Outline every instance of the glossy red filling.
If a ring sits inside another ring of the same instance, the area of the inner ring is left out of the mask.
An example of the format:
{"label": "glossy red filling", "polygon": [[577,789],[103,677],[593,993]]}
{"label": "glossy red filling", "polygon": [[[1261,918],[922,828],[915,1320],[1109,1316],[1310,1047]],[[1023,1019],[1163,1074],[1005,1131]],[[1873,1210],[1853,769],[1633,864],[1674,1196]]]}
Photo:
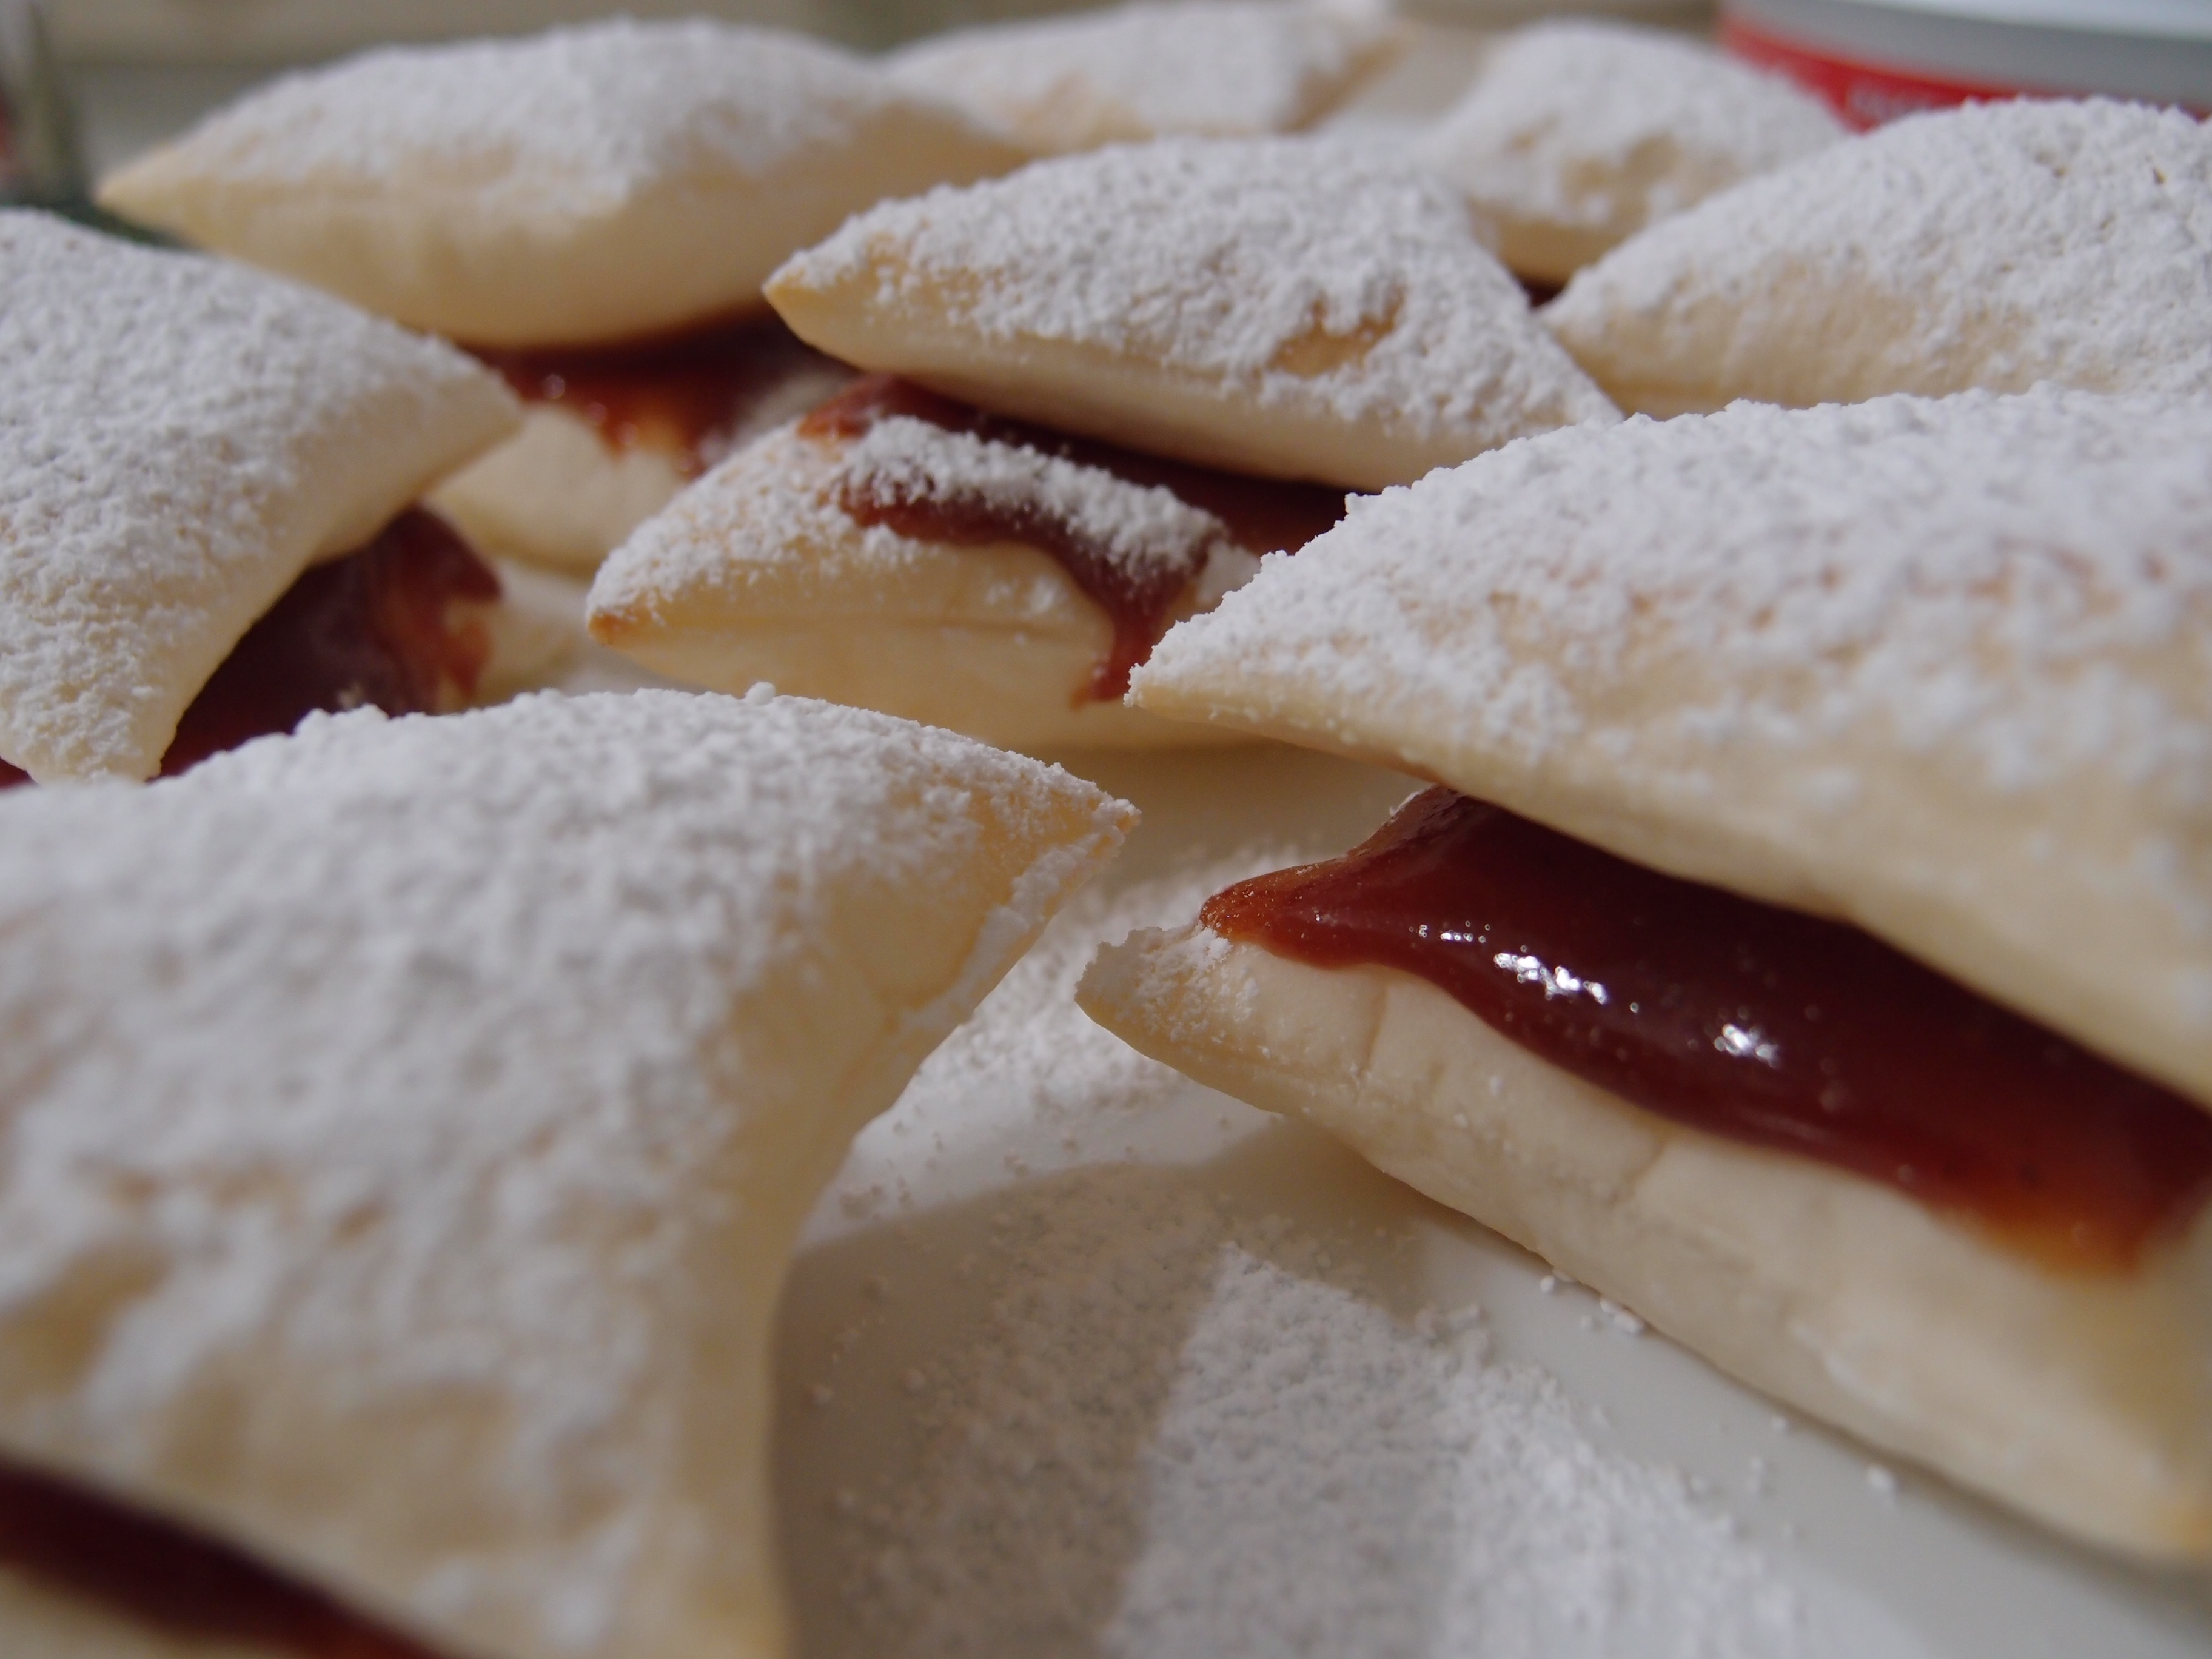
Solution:
{"label": "glossy red filling", "polygon": [[[291,731],[307,713],[374,706],[392,714],[435,711],[464,704],[473,694],[491,650],[484,622],[459,608],[498,600],[499,578],[442,520],[422,509],[410,507],[358,551],[310,568],[240,640],[187,709],[162,763],[161,773],[173,776],[208,757],[261,736]],[[30,781],[21,771],[0,763],[0,788]]]}
{"label": "glossy red filling", "polygon": [[319,1593],[279,1576],[234,1549],[45,1475],[0,1462],[0,1565],[187,1641],[258,1645],[308,1659],[434,1659],[429,1650],[367,1621]]}
{"label": "glossy red filling", "polygon": [[[1139,485],[1163,488],[1220,520],[1237,545],[1254,553],[1296,550],[1336,523],[1344,513],[1346,493],[1340,489],[1252,477],[1181,464],[991,415],[893,376],[871,374],[808,416],[799,429],[814,437],[859,438],[879,422],[898,416],[1070,460]],[[1203,554],[1181,564],[1162,560],[1133,570],[1070,520],[1030,503],[1015,507],[982,495],[942,492],[921,498],[846,489],[838,496],[842,510],[863,525],[882,525],[910,538],[969,547],[1012,541],[1036,547],[1058,562],[1085,594],[1107,613],[1114,640],[1081,701],[1118,700],[1127,690],[1132,669],[1148,657],[1202,569]]]}
{"label": "glossy red filling", "polygon": [[1960,1216],[2049,1265],[2077,1271],[2120,1271],[2186,1227],[2212,1190],[2212,1115],[1942,976],[1860,931],[1657,873],[1443,788],[1418,795],[1365,843],[1338,860],[1249,880],[1209,899],[1201,915],[1213,931],[1320,967],[1376,963],[1419,975],[1543,1060],[1660,1115],[1721,1136],[1821,1159]]}
{"label": "glossy red filling", "polygon": [[614,448],[655,447],[672,454],[683,476],[694,477],[720,459],[732,434],[770,396],[798,376],[842,373],[836,362],[806,346],[774,315],[726,320],[672,334],[605,346],[530,349],[471,348],[474,356],[502,375],[514,392],[526,402],[556,404],[588,423]]}

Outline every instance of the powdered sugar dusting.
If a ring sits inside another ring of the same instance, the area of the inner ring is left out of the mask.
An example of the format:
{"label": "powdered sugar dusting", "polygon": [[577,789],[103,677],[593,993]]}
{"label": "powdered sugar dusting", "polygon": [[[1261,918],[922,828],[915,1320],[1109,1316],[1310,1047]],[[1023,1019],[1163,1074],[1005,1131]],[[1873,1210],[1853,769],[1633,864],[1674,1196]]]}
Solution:
{"label": "powdered sugar dusting", "polygon": [[[1845,129],[1822,105],[1794,87],[1686,36],[1598,20],[1561,20],[1519,30],[1493,48],[1475,85],[1423,140],[1419,150],[1486,214],[1573,239],[1579,261],[1741,179],[1796,160],[1842,138]],[[1510,230],[1504,240],[1508,263],[1515,263]]]}
{"label": "powdered sugar dusting", "polygon": [[[1990,788],[2020,792],[2103,776],[2148,792],[2189,815],[2212,810],[2212,738],[2200,712],[2212,665],[2212,404],[2043,391],[2021,397],[1895,398],[1797,412],[1747,404],[1712,416],[1547,434],[1370,501],[1355,500],[1346,522],[1162,641],[1136,688],[1230,666],[1256,696],[1296,684],[1345,709],[1394,709],[1428,730],[1456,729],[1532,763],[1608,721],[1602,688],[1629,671],[1632,638],[1656,637],[1697,656],[1711,696],[1680,711],[1680,722],[1721,745],[1752,733],[1779,756],[1854,731],[1886,728],[1911,752],[1956,754]],[[2170,684],[2154,652],[2187,664],[2185,684]]]}
{"label": "powdered sugar dusting", "polygon": [[1383,420],[1422,442],[1453,441],[1468,453],[1528,431],[1613,415],[1606,401],[1529,315],[1522,289],[1479,242],[1464,207],[1444,184],[1364,144],[1280,137],[1250,141],[1170,141],[1036,163],[1006,179],[878,207],[783,267],[770,286],[872,283],[874,305],[951,309],[950,325],[1000,345],[1042,341],[1089,348],[1222,380],[1261,406],[1320,410],[1348,424]]}
{"label": "powdered sugar dusting", "polygon": [[[512,423],[512,402],[495,378],[460,354],[290,284],[209,259],[150,251],[82,232],[42,215],[9,212],[0,222],[0,755],[44,778],[153,771],[185,704],[252,619],[292,581],[330,532],[373,533],[380,525],[337,522],[366,506],[362,480],[396,469],[380,510],[387,514],[442,467],[454,466]],[[347,452],[380,445],[373,463]]]}
{"label": "powdered sugar dusting", "polygon": [[1561,337],[1611,385],[1672,386],[1807,402],[1900,391],[2022,390],[2044,379],[2097,391],[2212,392],[2212,132],[2185,113],[2100,100],[1992,104],[1906,118],[1739,186],[1648,231],[1583,272],[1546,314]]}
{"label": "powdered sugar dusting", "polygon": [[912,416],[897,416],[876,422],[846,450],[840,484],[866,495],[904,501],[977,500],[1008,514],[1030,512],[1049,515],[1134,579],[1162,571],[1192,573],[1202,566],[1211,544],[1227,537],[1226,526],[1214,514],[1187,504],[1169,488],[1137,484],[1104,471],[1028,447],[949,430]]}
{"label": "powdered sugar dusting", "polygon": [[[1116,836],[1121,809],[1063,773],[898,720],[789,699],[644,693],[563,700],[550,696],[441,720],[323,716],[145,790],[22,791],[0,801],[0,1325],[31,1334],[54,1297],[98,1280],[81,1358],[9,1400],[9,1443],[158,1498],[179,1455],[168,1409],[252,1411],[236,1390],[281,1361],[283,1418],[320,1443],[382,1432],[405,1411],[482,1413],[499,1432],[425,1448],[456,1510],[498,1517],[416,1582],[373,1586],[386,1600],[470,1646],[498,1613],[532,1631],[526,1651],[599,1651],[640,1583],[670,1584],[641,1552],[651,1505],[680,1499],[694,1392],[682,1348],[696,1340],[698,1251],[722,1262],[739,1187],[726,1181],[733,1147],[775,1161],[779,1087],[750,1000],[847,968],[853,905],[923,903],[962,881],[988,824],[1030,859],[952,994],[969,999]],[[346,1584],[400,1509],[356,1465],[335,1508],[252,1541]],[[913,1015],[935,1036],[966,1004]],[[431,1471],[398,1467],[388,1477],[403,1494]]]}
{"label": "powdered sugar dusting", "polygon": [[211,116],[185,138],[211,166],[243,185],[355,179],[377,185],[410,167],[462,184],[486,207],[561,210],[611,207],[647,187],[708,170],[762,175],[797,152],[846,140],[858,122],[899,96],[869,66],[829,46],[795,33],[707,21],[643,22],[618,19],[518,39],[377,49],[322,69],[288,75]]}
{"label": "powdered sugar dusting", "polygon": [[1287,131],[1316,118],[1376,48],[1389,26],[1380,13],[1266,0],[1182,0],[1177,3],[1129,4],[1068,16],[988,26],[929,38],[894,54],[887,65],[893,78],[916,90],[941,97],[1056,149],[1107,141],[1180,134],[1237,136]]}

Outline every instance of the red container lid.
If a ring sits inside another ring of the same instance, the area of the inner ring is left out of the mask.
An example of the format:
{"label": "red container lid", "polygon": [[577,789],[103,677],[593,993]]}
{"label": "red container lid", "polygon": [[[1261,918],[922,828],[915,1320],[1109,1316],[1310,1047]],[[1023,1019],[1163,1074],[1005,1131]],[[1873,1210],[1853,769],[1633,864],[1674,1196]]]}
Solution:
{"label": "red container lid", "polygon": [[1820,96],[1856,127],[1869,127],[1915,111],[2025,93],[2058,95],[2102,94],[2205,112],[2212,109],[2212,5],[2199,0],[1725,0],[1721,33],[1722,42],[1739,57],[1783,73]]}

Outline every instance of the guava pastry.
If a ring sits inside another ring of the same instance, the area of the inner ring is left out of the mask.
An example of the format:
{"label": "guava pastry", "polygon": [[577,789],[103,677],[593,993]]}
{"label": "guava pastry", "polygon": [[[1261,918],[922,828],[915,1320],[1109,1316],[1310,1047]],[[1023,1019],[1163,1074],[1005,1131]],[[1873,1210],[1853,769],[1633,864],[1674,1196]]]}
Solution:
{"label": "guava pastry", "polygon": [[[1131,811],[1065,773],[882,716],[762,694],[745,700],[653,691],[568,700],[546,695],[451,717],[326,716],[149,787],[17,792],[0,801],[0,1649],[60,1626],[234,1636],[320,1605],[338,1636],[314,1651],[514,1659],[659,1659],[785,1650],[770,1489],[771,1319],[793,1236],[848,1144],[1123,836]],[[217,1553],[201,1601],[164,1610],[137,1593]],[[146,1568],[105,1602],[84,1590],[118,1550]],[[241,1565],[278,1581],[238,1606]]]}
{"label": "guava pastry", "polygon": [[902,92],[864,61],[797,34],[714,24],[617,21],[513,40],[375,51],[258,89],[105,180],[100,198],[113,210],[205,246],[321,286],[379,313],[484,350],[532,406],[524,434],[441,498],[465,528],[497,550],[586,568],[722,447],[823,396],[825,366],[763,314],[760,285],[778,264],[876,200],[1004,171],[1024,155],[946,108]]}
{"label": "guava pastry", "polygon": [[1007,178],[878,206],[778,270],[767,289],[771,303],[805,341],[859,368],[899,374],[993,411],[1197,465],[1369,490],[1403,482],[1528,433],[1617,413],[1534,319],[1518,286],[1480,244],[1463,206],[1440,180],[1341,140],[1280,138],[1243,141],[1174,140],[1037,162]]}
{"label": "guava pastry", "polygon": [[445,524],[410,507],[428,486],[514,429],[514,403],[493,375],[459,353],[285,282],[198,256],[150,251],[20,210],[0,219],[0,769],[46,781],[110,775],[140,780],[263,732],[286,729],[311,708],[368,701],[403,709],[451,707],[476,690],[496,647],[498,579]]}
{"label": "guava pastry", "polygon": [[[590,608],[594,635],[665,675],[732,690],[758,680],[940,723],[1022,747],[1203,741],[1206,734],[1119,708],[1128,672],[1175,617],[1206,607],[1273,551],[1294,550],[1340,516],[1346,489],[1418,476],[1439,455],[1460,456],[1527,430],[1613,412],[1534,323],[1515,283],[1475,242],[1462,208],[1439,185],[1399,164],[1324,143],[1182,141],[1038,164],[1006,181],[876,210],[778,274],[771,295],[802,334],[880,374],[727,462],[625,544],[600,573]],[[1078,260],[1079,226],[1102,212],[1126,228]]]}
{"label": "guava pastry", "polygon": [[1476,82],[1419,143],[1417,154],[1458,186],[1494,233],[1499,258],[1526,281],[1555,288],[1626,237],[1742,179],[1797,160],[1844,137],[1843,123],[1808,94],[1681,34],[1594,19],[1540,23],[1504,37],[1489,50]]}
{"label": "guava pastry", "polygon": [[2202,252],[2212,240],[2212,132],[2182,112],[2099,100],[2017,100],[1909,118],[1736,186],[1640,234],[1582,271],[1544,314],[1562,342],[1623,406],[1661,415],[1719,408],[1739,398],[1802,406],[1904,392],[2027,390],[2043,380],[2095,392],[2212,392],[2212,270]]}
{"label": "guava pastry", "polygon": [[1182,931],[1139,935],[1093,965],[1084,1005],[1137,1046],[1209,1084],[1336,1132],[1384,1169],[1505,1232],[1750,1382],[2081,1537],[2150,1556],[2212,1559],[2212,872],[2203,857],[2212,773],[2212,404],[2047,391],[1793,410],[1745,404],[1716,416],[1548,434],[1357,507],[1345,524],[1167,636],[1133,683],[1139,705],[1382,762],[1438,783],[1346,858],[1230,889]]}
{"label": "guava pastry", "polygon": [[1299,130],[1318,120],[1405,51],[1409,38],[1382,7],[1256,0],[1182,0],[1178,3],[1127,4],[1064,16],[996,23],[930,37],[891,54],[886,64],[892,79],[920,94],[945,100],[1036,153],[1060,153],[1170,136],[1251,136]]}

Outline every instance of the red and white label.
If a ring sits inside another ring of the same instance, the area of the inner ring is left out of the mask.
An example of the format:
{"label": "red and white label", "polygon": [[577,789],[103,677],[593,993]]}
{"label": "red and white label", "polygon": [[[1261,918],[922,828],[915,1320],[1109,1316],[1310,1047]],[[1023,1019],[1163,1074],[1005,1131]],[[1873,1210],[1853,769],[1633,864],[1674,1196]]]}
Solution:
{"label": "red and white label", "polygon": [[1783,75],[1824,100],[1856,130],[1866,130],[1920,111],[1953,106],[1973,100],[2006,99],[2043,89],[1953,81],[1857,61],[1780,38],[1732,17],[1721,24],[1720,39],[1726,49],[1744,60]]}

